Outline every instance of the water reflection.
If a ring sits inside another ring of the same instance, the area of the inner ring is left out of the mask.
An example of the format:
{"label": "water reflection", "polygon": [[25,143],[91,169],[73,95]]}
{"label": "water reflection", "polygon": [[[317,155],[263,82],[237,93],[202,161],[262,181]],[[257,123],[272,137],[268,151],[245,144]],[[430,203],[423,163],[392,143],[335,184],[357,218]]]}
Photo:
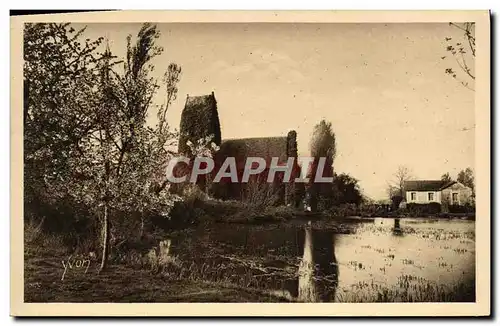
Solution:
{"label": "water reflection", "polygon": [[203,233],[196,232],[194,239],[190,237],[175,237],[166,239],[160,242],[156,250],[159,266],[171,266],[182,262],[182,267],[188,267],[190,273],[196,273],[196,277],[214,281],[223,280],[229,280],[235,284],[260,288],[268,292],[283,296],[295,301],[308,302],[327,302],[334,301],[335,293],[338,282],[338,267],[335,251],[335,242],[336,236],[333,230],[312,228],[310,224],[284,229],[259,230],[248,228],[236,231],[227,229],[207,230]]}
{"label": "water reflection", "polygon": [[434,289],[436,285],[451,287],[460,279],[474,278],[475,237],[473,222],[461,221],[431,221],[427,219],[404,219],[378,218],[370,221],[349,221],[336,227],[326,222],[315,222],[314,226],[302,224],[261,226],[218,224],[199,227],[171,234],[169,238],[158,245],[155,250],[160,264],[165,263],[169,266],[168,272],[181,278],[214,282],[220,282],[244,288],[251,288],[286,297],[293,301],[319,302],[375,300],[382,287],[416,295],[413,300],[424,301],[421,288]]}
{"label": "water reflection", "polygon": [[397,218],[393,220],[395,221],[394,222],[393,233],[395,236],[402,236],[403,234],[400,224],[400,220],[401,219]]}
{"label": "water reflection", "polygon": [[312,230],[308,227],[306,227],[305,232],[305,237],[303,253],[302,259],[299,265],[298,272],[298,300],[306,302],[316,302],[318,298],[316,284],[314,280],[315,268],[315,263],[313,255],[314,247],[312,239]]}
{"label": "water reflection", "polygon": [[299,301],[304,302],[329,302],[334,300],[336,288],[338,283],[338,266],[335,254],[335,236],[333,232],[328,230],[316,230],[307,225],[303,229],[297,230],[300,241],[299,252],[298,254],[301,259],[298,267],[297,276],[296,288],[290,289],[291,294]]}

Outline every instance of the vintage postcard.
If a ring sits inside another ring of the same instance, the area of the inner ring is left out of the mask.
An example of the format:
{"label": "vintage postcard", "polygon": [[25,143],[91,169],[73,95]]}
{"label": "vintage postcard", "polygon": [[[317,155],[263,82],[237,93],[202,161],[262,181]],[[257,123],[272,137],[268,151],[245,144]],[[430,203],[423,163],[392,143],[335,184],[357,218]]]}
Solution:
{"label": "vintage postcard", "polygon": [[118,11],[112,12],[11,16],[11,197],[11,315],[20,316],[484,316],[490,315],[490,20],[489,11],[228,11]]}

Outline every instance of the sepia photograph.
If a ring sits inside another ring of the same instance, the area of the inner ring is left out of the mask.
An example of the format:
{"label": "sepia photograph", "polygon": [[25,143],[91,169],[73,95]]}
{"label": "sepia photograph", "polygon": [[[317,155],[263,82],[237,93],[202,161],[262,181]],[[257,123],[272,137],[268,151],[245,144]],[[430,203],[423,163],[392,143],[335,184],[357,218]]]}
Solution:
{"label": "sepia photograph", "polygon": [[[10,254],[16,251],[19,285],[12,288],[12,298],[22,298],[20,303],[127,303],[147,306],[151,303],[272,303],[275,310],[285,307],[290,315],[335,315],[340,303],[352,304],[351,314],[358,315],[366,303],[468,303],[468,307],[453,306],[451,314],[489,314],[490,251],[489,136],[489,15],[487,11],[411,16],[406,20],[368,13],[366,21],[351,15],[301,20],[299,15],[282,19],[268,11],[269,21],[235,18],[231,21],[162,18],[161,14],[129,13],[133,20],[108,12],[116,21],[93,14],[19,16],[15,22],[17,65],[12,71],[20,88],[12,89],[12,121],[12,144],[19,152],[12,187],[17,183],[17,209],[12,211],[13,242]],[[298,311],[301,303],[330,303],[315,312]],[[158,314],[192,315],[187,306],[181,314],[172,306]],[[258,315],[260,306],[254,305],[241,315]],[[440,314],[430,305],[415,314]],[[400,308],[385,306],[388,315],[398,315]],[[236,314],[228,308],[218,307],[219,315]],[[32,305],[31,314],[50,308]],[[414,305],[404,305],[410,315]]]}

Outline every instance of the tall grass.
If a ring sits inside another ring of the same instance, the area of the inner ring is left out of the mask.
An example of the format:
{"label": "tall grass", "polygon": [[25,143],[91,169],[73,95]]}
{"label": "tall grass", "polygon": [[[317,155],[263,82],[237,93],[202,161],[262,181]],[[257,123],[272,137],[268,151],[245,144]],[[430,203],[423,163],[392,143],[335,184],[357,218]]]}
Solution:
{"label": "tall grass", "polygon": [[336,302],[348,302],[352,303],[369,302],[475,302],[475,284],[473,279],[457,279],[456,282],[450,285],[439,284],[435,282],[431,282],[423,278],[410,275],[403,275],[398,278],[398,283],[391,287],[389,287],[375,283],[361,282],[348,289],[343,289],[337,290],[336,297]]}
{"label": "tall grass", "polygon": [[67,246],[62,236],[58,234],[54,233],[50,233],[43,230],[44,219],[38,222],[32,219],[30,219],[24,222],[24,251],[26,256],[37,255],[41,253],[46,253],[48,249],[52,250],[57,253],[64,253],[68,251]]}

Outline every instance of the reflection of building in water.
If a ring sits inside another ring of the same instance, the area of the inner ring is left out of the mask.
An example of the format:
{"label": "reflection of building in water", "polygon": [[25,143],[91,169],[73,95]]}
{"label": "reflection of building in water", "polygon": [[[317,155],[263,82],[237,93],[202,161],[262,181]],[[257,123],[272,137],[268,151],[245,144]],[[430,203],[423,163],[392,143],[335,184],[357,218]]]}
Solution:
{"label": "reflection of building in water", "polygon": [[[267,230],[247,228],[234,232],[234,228],[219,228],[211,230],[204,229],[196,230],[191,238],[173,237],[160,242],[151,252],[160,265],[171,265],[175,266],[178,261],[193,265],[188,274],[182,274],[186,277],[195,272],[196,276],[209,280],[216,281],[222,279],[243,286],[257,288],[278,295],[305,302],[334,301],[334,297],[338,279],[338,271],[334,248],[335,237],[332,231],[324,230],[313,230],[310,226],[294,228],[279,228]],[[213,248],[218,248],[215,255]]]}
{"label": "reflection of building in water", "polygon": [[308,226],[305,230],[304,252],[302,259],[299,265],[298,274],[298,300],[306,302],[315,302],[318,296],[317,294],[316,285],[314,281],[315,264],[313,256],[314,246],[312,240],[312,230]]}
{"label": "reflection of building in water", "polygon": [[312,230],[309,226],[301,230],[297,230],[298,246],[298,254],[301,259],[299,265],[297,278],[295,282],[288,282],[287,289],[293,297],[300,301],[307,302],[329,302],[334,301],[335,293],[338,281],[338,268],[334,250],[335,245],[334,243],[335,239],[333,231],[323,230]]}

